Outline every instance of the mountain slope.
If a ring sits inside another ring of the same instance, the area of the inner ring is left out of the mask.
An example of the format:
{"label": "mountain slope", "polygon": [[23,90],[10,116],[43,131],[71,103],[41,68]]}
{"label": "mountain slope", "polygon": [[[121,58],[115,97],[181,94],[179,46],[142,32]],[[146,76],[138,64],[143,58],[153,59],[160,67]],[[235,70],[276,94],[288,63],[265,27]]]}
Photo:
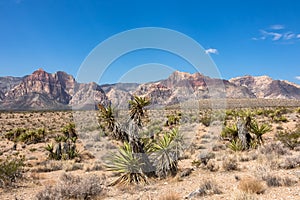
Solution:
{"label": "mountain slope", "polygon": [[192,74],[176,71],[166,79],[154,82],[141,84],[133,83],[123,83],[100,85],[93,83],[77,83],[73,76],[61,71],[51,74],[40,69],[29,75],[21,78],[11,77],[0,77],[0,109],[11,110],[44,109],[69,109],[73,108],[78,109],[86,108],[90,109],[94,109],[97,103],[110,104],[118,108],[128,108],[128,100],[132,99],[134,95],[151,97],[152,105],[156,106],[165,105],[171,105],[186,101],[213,98],[253,98],[282,99],[300,99],[300,86],[296,84],[286,81],[276,80],[266,76],[255,77],[249,76],[239,77],[227,80],[213,78],[197,73]]}
{"label": "mountain slope", "polygon": [[53,74],[48,73],[41,69],[39,69],[32,74],[21,79],[9,82],[2,80],[1,85],[6,86],[1,89],[2,102],[0,106],[1,109],[18,109],[16,110],[25,109],[62,109],[62,108],[66,109],[71,106],[82,107],[86,104],[89,104],[99,102],[107,102],[107,98],[102,89],[97,84],[93,83],[83,84],[77,83],[73,77],[64,72],[57,72]]}
{"label": "mountain slope", "polygon": [[294,84],[287,81],[275,80],[267,76],[260,76],[256,77],[250,76],[245,76],[243,77],[239,77],[231,79],[229,81],[234,84],[238,86],[242,86],[248,88],[257,98],[278,99],[300,99],[300,86]]}

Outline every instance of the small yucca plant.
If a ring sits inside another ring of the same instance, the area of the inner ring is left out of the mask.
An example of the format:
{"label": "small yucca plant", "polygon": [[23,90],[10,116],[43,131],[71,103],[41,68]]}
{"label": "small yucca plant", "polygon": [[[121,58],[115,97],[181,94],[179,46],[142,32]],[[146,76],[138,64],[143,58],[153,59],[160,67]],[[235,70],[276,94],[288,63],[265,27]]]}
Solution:
{"label": "small yucca plant", "polygon": [[120,147],[118,152],[113,154],[109,158],[107,163],[106,164],[106,168],[110,171],[120,173],[120,177],[112,183],[109,185],[125,184],[123,185],[134,184],[148,184],[147,177],[142,171],[144,164],[140,156],[133,153],[132,149],[129,143],[125,142],[123,147]]}
{"label": "small yucca plant", "polygon": [[232,140],[229,144],[228,147],[232,150],[236,152],[238,151],[242,151],[243,149],[243,145],[240,139],[234,139],[236,140]]}
{"label": "small yucca plant", "polygon": [[221,133],[221,137],[224,138],[234,139],[234,138],[238,137],[238,129],[236,124],[234,124],[230,126],[230,125],[224,127]]}
{"label": "small yucca plant", "polygon": [[179,133],[178,129],[174,129],[169,133],[165,133],[162,138],[152,145],[151,149],[150,147],[151,156],[154,166],[156,169],[156,175],[160,177],[165,177],[170,174],[174,176],[177,172],[178,164],[178,160],[180,156],[183,151],[184,141],[183,136]]}
{"label": "small yucca plant", "polygon": [[256,136],[258,144],[262,144],[264,142],[262,137],[263,135],[271,130],[271,127],[267,124],[262,124],[260,125],[256,122],[258,121],[252,120],[251,124],[250,125],[250,131]]}

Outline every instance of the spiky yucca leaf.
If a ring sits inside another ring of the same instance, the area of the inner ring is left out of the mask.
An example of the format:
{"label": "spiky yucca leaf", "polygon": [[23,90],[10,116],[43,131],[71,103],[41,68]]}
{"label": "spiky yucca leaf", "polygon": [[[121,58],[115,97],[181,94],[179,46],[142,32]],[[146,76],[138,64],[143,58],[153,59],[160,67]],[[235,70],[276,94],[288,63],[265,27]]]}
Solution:
{"label": "spiky yucca leaf", "polygon": [[145,116],[145,107],[149,105],[150,105],[151,101],[147,98],[146,97],[142,97],[134,96],[134,99],[129,101],[130,111],[130,118],[133,120],[140,126],[142,125],[142,118],[146,117]]}
{"label": "spiky yucca leaf", "polygon": [[229,144],[228,147],[232,150],[236,152],[238,151],[242,151],[243,150],[243,146],[241,140],[239,139],[234,139],[236,140],[232,140]]}
{"label": "spiky yucca leaf", "polygon": [[257,121],[253,120],[252,121],[250,125],[250,131],[254,134],[255,134],[259,144],[262,143],[263,143],[263,137],[262,139],[263,134],[264,134],[270,131],[271,129],[271,127],[267,124],[263,124],[259,125]]}
{"label": "spiky yucca leaf", "polygon": [[125,142],[123,147],[120,147],[118,152],[111,155],[112,156],[108,159],[108,163],[106,164],[106,168],[110,171],[116,172],[121,174],[119,178],[110,185],[122,184],[126,184],[125,185],[133,183],[134,184],[144,184],[148,183],[146,175],[142,172],[142,168],[144,164],[141,159],[140,156],[134,154],[131,147],[129,143]]}
{"label": "spiky yucca leaf", "polygon": [[227,137],[231,139],[235,139],[234,138],[238,137],[238,129],[236,124],[234,124],[230,126],[230,125],[224,127],[222,131],[221,136],[223,138],[227,138]]}
{"label": "spiky yucca leaf", "polygon": [[183,141],[184,143],[183,136],[179,133],[178,129],[174,129],[169,133],[165,133],[161,139],[156,142],[158,143],[154,143],[150,149],[151,153],[151,157],[153,161],[154,165],[156,169],[156,174],[160,177],[165,177],[170,174],[174,175],[177,171],[177,168],[178,160],[180,156],[183,151]]}

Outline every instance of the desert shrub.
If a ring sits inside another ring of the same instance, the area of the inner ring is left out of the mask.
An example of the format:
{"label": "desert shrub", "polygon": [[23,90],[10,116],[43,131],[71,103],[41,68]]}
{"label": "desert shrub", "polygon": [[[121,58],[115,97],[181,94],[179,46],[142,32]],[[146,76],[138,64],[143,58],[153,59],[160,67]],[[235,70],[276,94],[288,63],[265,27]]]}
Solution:
{"label": "desert shrub", "polygon": [[279,164],[279,168],[288,169],[292,169],[298,167],[300,167],[300,156],[295,156],[293,157],[287,157]]}
{"label": "desert shrub", "polygon": [[298,146],[300,145],[300,128],[298,128],[294,131],[290,132],[284,131],[286,132],[281,132],[277,133],[276,138],[280,141],[287,147],[291,149],[293,149]]}
{"label": "desert shrub", "polygon": [[98,196],[103,196],[104,192],[104,180],[102,179],[98,176],[94,174],[89,175],[81,177],[82,176],[74,176],[70,174],[63,174],[58,182],[55,186],[51,186],[46,188],[38,193],[35,197],[39,200],[43,200],[48,199],[46,200],[67,199],[92,199]]}
{"label": "desert shrub", "polygon": [[262,179],[266,182],[269,187],[274,187],[287,186],[291,186],[295,184],[296,182],[290,178],[286,176],[287,177],[282,177],[275,175],[269,174],[269,173],[267,174],[263,176],[262,175]]}
{"label": "desert shrub", "polygon": [[222,166],[225,171],[231,171],[238,170],[238,163],[236,159],[237,158],[231,157],[225,157],[222,163]]}
{"label": "desert shrub", "polygon": [[172,114],[167,116],[167,120],[165,125],[168,126],[178,125],[180,121],[181,117],[181,113],[177,113],[179,114]]}
{"label": "desert shrub", "polygon": [[207,164],[209,161],[210,160],[215,158],[215,153],[211,152],[203,151],[205,152],[200,153],[200,155],[198,157],[199,164],[207,165]]}
{"label": "desert shrub", "polygon": [[219,194],[223,193],[222,192],[217,184],[210,180],[205,180],[196,191],[193,192],[188,195],[188,199],[197,197],[201,197],[209,195]]}
{"label": "desert shrub", "polygon": [[44,141],[45,133],[46,135],[45,129],[42,128],[34,130],[27,130],[23,128],[17,128],[5,134],[5,137],[10,140],[16,142],[24,142],[25,144],[29,144],[42,142]]}
{"label": "desert shrub", "polygon": [[273,118],[274,122],[278,123],[279,122],[288,122],[288,121],[287,117],[283,116],[277,116],[279,117],[276,116]]}
{"label": "desert shrub", "polygon": [[216,162],[215,160],[212,160],[208,161],[208,162],[206,166],[207,169],[212,172],[215,172],[219,170],[219,166]]}
{"label": "desert shrub", "polygon": [[22,157],[17,158],[15,157],[7,157],[6,159],[2,160],[0,160],[0,187],[7,187],[12,185],[17,179],[21,177],[22,173],[22,168],[24,165],[24,159],[26,158]]}
{"label": "desert shrub", "polygon": [[272,142],[267,144],[263,146],[262,146],[258,149],[261,154],[267,155],[271,153],[273,153],[277,155],[284,155],[288,154],[288,150],[281,144],[283,143],[277,142]]}
{"label": "desert shrub", "polygon": [[212,121],[212,120],[211,116],[206,115],[200,118],[200,122],[207,127],[209,126]]}
{"label": "desert shrub", "polygon": [[256,179],[252,178],[246,178],[241,180],[238,186],[239,189],[247,193],[260,194],[264,193],[265,189],[266,189],[264,184],[260,181]]}
{"label": "desert shrub", "polygon": [[41,162],[38,166],[32,169],[31,168],[31,172],[47,172],[58,171],[63,169],[63,163],[59,161],[53,160],[48,160]]}

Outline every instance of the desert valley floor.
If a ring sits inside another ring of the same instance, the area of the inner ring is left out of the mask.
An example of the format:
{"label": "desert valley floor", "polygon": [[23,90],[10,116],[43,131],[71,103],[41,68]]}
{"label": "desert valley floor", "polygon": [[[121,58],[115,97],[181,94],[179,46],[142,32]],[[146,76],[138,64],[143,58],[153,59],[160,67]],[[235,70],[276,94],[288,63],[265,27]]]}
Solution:
{"label": "desert valley floor", "polygon": [[[22,160],[23,164],[18,173],[8,179],[4,177],[2,169],[0,176],[1,181],[0,198],[4,200],[19,199],[112,199],[154,200],[197,199],[275,199],[283,199],[296,200],[300,198],[300,107],[296,105],[291,107],[275,106],[269,107],[256,105],[250,108],[210,109],[188,110],[172,109],[148,110],[149,119],[145,130],[152,133],[157,138],[161,137],[162,133],[169,131],[176,126],[188,139],[188,147],[178,161],[178,171],[176,175],[159,178],[148,177],[148,184],[142,185],[129,184],[125,185],[119,184],[114,186],[110,185],[119,177],[120,173],[108,171],[102,157],[117,150],[122,143],[107,136],[101,131],[97,121],[98,111],[48,111],[0,112],[0,149],[1,167],[7,167],[6,163],[15,159]],[[224,132],[225,127],[233,128],[238,118],[242,118],[248,115],[260,125],[267,124],[271,129],[262,136],[263,140],[262,144],[255,144],[242,152],[237,144],[227,139]],[[57,160],[49,157],[47,146],[56,142],[66,127],[70,127],[75,122],[78,138],[76,142],[76,156],[72,159],[65,159]],[[172,125],[165,123],[171,116],[180,118],[180,120]],[[119,115],[127,116],[127,110]],[[16,135],[18,128],[21,133]],[[27,135],[22,137],[22,133]],[[73,195],[68,196],[68,192]]]}

